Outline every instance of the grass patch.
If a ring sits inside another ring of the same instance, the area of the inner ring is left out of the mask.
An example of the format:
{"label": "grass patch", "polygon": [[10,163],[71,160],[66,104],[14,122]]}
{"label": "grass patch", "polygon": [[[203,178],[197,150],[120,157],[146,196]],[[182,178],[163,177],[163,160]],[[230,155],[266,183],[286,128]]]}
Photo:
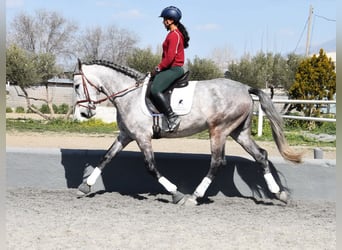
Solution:
{"label": "grass patch", "polygon": [[113,134],[113,132],[118,130],[117,123],[105,123],[99,120],[93,119],[86,121],[82,122],[71,120],[56,119],[49,121],[42,120],[24,119],[6,119],[6,130],[9,131],[32,132],[37,132],[41,133],[48,132],[71,133],[80,133],[89,134],[87,133],[96,134]]}

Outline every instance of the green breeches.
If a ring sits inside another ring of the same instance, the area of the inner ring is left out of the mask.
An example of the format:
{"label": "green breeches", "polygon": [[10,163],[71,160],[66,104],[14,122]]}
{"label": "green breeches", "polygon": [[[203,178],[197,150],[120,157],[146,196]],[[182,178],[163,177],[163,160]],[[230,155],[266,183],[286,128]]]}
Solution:
{"label": "green breeches", "polygon": [[169,87],[177,78],[181,77],[184,73],[184,69],[181,67],[172,67],[172,68],[162,71],[156,75],[151,86],[151,94],[154,95],[158,93],[161,93]]}

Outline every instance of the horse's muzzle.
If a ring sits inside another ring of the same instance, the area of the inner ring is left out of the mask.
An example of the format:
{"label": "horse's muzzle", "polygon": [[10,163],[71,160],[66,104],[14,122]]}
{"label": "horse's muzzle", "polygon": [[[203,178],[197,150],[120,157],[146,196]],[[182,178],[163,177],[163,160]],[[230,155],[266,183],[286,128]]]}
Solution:
{"label": "horse's muzzle", "polygon": [[96,108],[94,104],[90,104],[86,107],[85,106],[81,107],[80,111],[80,115],[84,118],[89,119],[96,115]]}

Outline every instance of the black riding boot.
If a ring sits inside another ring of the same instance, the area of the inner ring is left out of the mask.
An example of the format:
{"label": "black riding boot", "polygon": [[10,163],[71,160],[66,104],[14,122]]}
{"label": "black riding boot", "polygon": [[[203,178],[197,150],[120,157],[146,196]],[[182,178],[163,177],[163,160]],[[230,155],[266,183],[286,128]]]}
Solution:
{"label": "black riding boot", "polygon": [[153,100],[157,106],[158,110],[164,114],[166,116],[169,130],[168,131],[168,132],[172,132],[177,129],[179,125],[181,120],[178,115],[174,113],[171,107],[167,101],[163,93],[158,93],[154,95],[153,96]]}

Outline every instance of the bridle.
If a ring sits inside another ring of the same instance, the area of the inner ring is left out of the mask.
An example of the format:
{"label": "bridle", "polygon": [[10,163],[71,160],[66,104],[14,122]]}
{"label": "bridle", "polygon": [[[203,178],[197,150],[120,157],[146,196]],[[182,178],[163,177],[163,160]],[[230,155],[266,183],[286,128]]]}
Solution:
{"label": "bridle", "polygon": [[[84,90],[85,98],[84,100],[79,100],[74,104],[77,105],[90,109],[95,110],[96,106],[95,105],[103,102],[107,100],[113,101],[116,97],[119,97],[125,95],[125,94],[142,86],[142,81],[138,81],[132,86],[112,94],[109,94],[103,87],[99,87],[93,83],[87,78],[83,72],[84,71],[80,71],[72,75],[76,76],[74,75],[80,75],[82,78],[82,85]],[[92,100],[90,96],[88,88],[87,83],[92,87],[96,89],[99,92],[103,93],[107,96],[106,97],[98,100]],[[88,105],[84,105],[83,103],[88,103]]]}

